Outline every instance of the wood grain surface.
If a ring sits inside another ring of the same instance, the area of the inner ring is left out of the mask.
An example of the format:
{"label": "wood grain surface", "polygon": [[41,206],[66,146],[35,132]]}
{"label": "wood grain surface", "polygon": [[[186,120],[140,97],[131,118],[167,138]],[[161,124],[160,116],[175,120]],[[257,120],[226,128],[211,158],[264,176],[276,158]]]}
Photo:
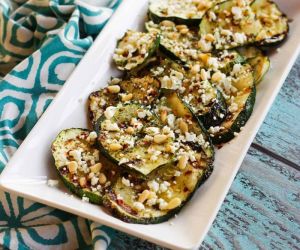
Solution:
{"label": "wood grain surface", "polygon": [[[269,249],[300,250],[300,55],[291,71],[253,143],[211,228],[200,249],[244,249],[248,250],[263,249]],[[158,246],[117,231],[109,249],[163,249]]]}

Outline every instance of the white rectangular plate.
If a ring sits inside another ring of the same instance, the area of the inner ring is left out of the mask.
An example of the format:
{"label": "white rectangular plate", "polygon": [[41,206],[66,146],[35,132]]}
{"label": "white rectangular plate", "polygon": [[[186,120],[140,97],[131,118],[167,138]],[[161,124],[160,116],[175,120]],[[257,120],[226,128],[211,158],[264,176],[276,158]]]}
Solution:
{"label": "white rectangular plate", "polygon": [[64,86],[5,168],[0,178],[0,186],[5,190],[38,202],[64,210],[145,239],[169,248],[184,249],[193,249],[199,246],[212,223],[225,197],[236,174],[248,149],[295,60],[298,54],[300,46],[300,7],[299,0],[277,1],[281,8],[293,21],[290,26],[290,34],[288,39],[281,48],[279,52],[275,52],[271,57],[272,68],[257,89],[257,98],[253,114],[244,129],[239,136],[216,153],[215,168],[213,173],[206,183],[199,189],[193,198],[180,213],[178,217],[164,223],[155,225],[138,225],[125,223],[113,217],[98,206],[82,202],[80,199],[65,194],[66,190],[61,183],[57,188],[47,186],[43,178],[58,179],[51,157],[50,145],[60,130],[73,127],[87,127],[86,103],[89,93],[103,87],[111,76],[116,76],[117,72],[111,62],[112,55],[117,39],[121,37],[127,29],[141,29],[146,15],[148,0],[124,0],[118,9]]}

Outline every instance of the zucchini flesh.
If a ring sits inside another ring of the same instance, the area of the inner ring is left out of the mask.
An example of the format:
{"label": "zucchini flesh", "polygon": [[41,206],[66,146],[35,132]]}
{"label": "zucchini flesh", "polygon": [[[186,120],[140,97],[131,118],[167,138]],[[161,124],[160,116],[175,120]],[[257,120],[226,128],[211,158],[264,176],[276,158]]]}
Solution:
{"label": "zucchini flesh", "polygon": [[129,30],[128,30],[123,37],[118,41],[117,46],[114,52],[113,59],[119,70],[124,70],[128,71],[133,70],[137,70],[141,68],[146,65],[148,60],[156,51],[158,47],[160,38],[157,34],[153,33],[145,33]]}
{"label": "zucchini flesh", "polygon": [[268,71],[270,67],[270,61],[267,55],[266,57],[261,50],[255,47],[242,47],[244,48],[239,48],[238,50],[242,56],[244,56],[247,60],[247,61],[252,67],[254,71],[254,80],[256,85],[260,83],[264,76]]}
{"label": "zucchini flesh", "polygon": [[115,173],[115,168],[113,164],[102,156],[100,155],[99,151],[95,146],[95,133],[84,129],[73,128],[73,129],[62,130],[52,144],[51,150],[55,161],[55,165],[58,172],[65,185],[74,193],[81,197],[85,196],[93,203],[101,204],[102,200],[103,194],[110,184],[114,177]]}
{"label": "zucchini flesh", "polygon": [[[203,44],[211,44],[217,49],[227,49],[251,44],[266,45],[275,45],[286,39],[289,28],[287,17],[280,11],[276,4],[268,0],[261,0],[249,1],[244,5],[239,3],[242,1],[234,0],[230,0],[225,2],[218,4],[205,14],[200,24],[200,29],[201,39]],[[208,35],[215,37],[212,42],[206,41]]]}
{"label": "zucchini flesh", "polygon": [[269,0],[255,0],[251,6],[252,10],[256,14],[256,18],[259,20],[263,27],[259,33],[256,37],[256,41],[258,45],[264,45],[277,44],[283,41],[287,36],[289,30],[288,21],[287,17],[280,11],[277,5]]}
{"label": "zucchini flesh", "polygon": [[178,24],[194,25],[198,25],[200,23],[201,19],[204,14],[212,5],[214,3],[220,1],[214,0],[193,1],[171,0],[152,0],[149,5],[149,17],[156,23],[166,20],[172,21]]}
{"label": "zucchini flesh", "polygon": [[[186,203],[192,196],[198,187],[208,178],[212,171],[213,154],[213,148],[208,137],[195,117],[178,96],[175,92],[166,90],[156,109],[159,115],[161,111],[167,111],[169,115],[175,115],[174,130],[179,131],[178,122],[183,119],[189,124],[189,133],[193,133],[202,140],[196,142],[186,141],[183,139],[184,135],[180,132],[175,132],[176,134],[174,143],[179,147],[177,157],[179,160],[157,169],[152,172],[146,180],[137,179],[134,175],[124,173],[116,182],[105,196],[104,203],[112,212],[116,216],[122,220],[127,222],[143,224],[158,223],[165,221],[176,214]],[[180,157],[186,154],[190,156],[185,164],[184,169],[179,165]]]}
{"label": "zucchini flesh", "polygon": [[116,108],[114,115],[111,117],[101,116],[97,124],[98,136],[98,141],[101,146],[103,153],[123,168],[140,174],[146,176],[155,169],[172,161],[173,161],[174,155],[165,151],[165,146],[173,141],[173,134],[162,127],[157,117],[146,107],[139,104],[132,103],[130,104],[119,104]]}
{"label": "zucchini flesh", "polygon": [[144,75],[146,76],[138,77],[132,77],[127,80],[120,81],[120,85],[121,89],[125,92],[125,95],[130,94],[132,94],[132,98],[129,100],[136,102],[138,102],[145,105],[150,105],[158,98],[160,90],[160,82],[156,79],[149,75]]}
{"label": "zucchini flesh", "polygon": [[[255,39],[262,27],[260,22],[255,18],[255,15],[251,8],[249,3],[246,3],[242,8],[239,3],[241,1],[234,0],[230,0],[221,3],[215,6],[205,14],[200,24],[200,33],[203,44],[212,44],[217,49],[228,49],[236,47],[255,42]],[[213,35],[214,39],[211,39],[214,41],[207,41],[207,35]]]}

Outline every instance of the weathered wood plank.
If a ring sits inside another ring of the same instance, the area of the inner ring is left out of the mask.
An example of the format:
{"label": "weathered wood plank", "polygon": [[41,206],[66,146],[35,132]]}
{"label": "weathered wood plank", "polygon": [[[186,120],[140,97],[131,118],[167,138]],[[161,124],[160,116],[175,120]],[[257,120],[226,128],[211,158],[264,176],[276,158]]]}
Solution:
{"label": "weathered wood plank", "polygon": [[265,120],[256,137],[254,142],[274,152],[300,166],[300,125],[300,104],[299,100],[300,92],[300,56],[299,56],[289,75],[282,88]]}
{"label": "weathered wood plank", "polygon": [[[272,158],[252,148],[251,148],[246,157],[225,201],[222,206],[214,223],[203,243],[200,249],[290,249],[300,249],[300,172],[299,172]],[[160,249],[158,246],[118,232],[109,249]]]}

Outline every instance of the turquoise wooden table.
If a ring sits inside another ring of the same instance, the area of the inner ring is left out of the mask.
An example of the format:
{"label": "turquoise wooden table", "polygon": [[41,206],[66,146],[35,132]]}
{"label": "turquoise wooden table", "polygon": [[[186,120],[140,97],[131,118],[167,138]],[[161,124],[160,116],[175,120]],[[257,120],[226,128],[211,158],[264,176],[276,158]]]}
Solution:
{"label": "turquoise wooden table", "polygon": [[[288,250],[300,249],[300,56],[299,56],[261,128],[250,148],[225,200],[213,224],[200,249],[282,249]],[[160,249],[160,247],[139,239],[118,232],[109,249]]]}

